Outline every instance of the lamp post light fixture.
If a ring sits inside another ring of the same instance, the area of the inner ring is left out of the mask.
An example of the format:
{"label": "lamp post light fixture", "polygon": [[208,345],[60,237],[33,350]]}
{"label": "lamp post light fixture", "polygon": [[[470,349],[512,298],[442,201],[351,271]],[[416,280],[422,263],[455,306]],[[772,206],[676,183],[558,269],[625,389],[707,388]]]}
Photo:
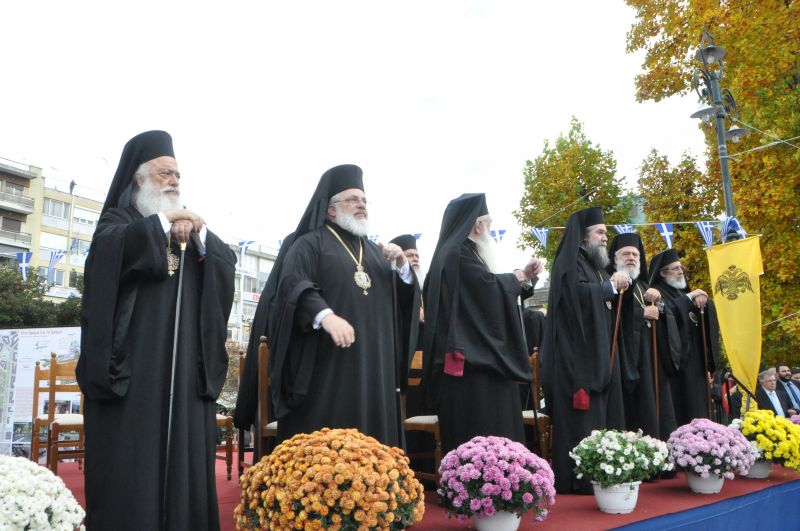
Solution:
{"label": "lamp post light fixture", "polygon": [[733,94],[726,88],[720,89],[720,81],[723,77],[726,51],[723,47],[715,46],[713,38],[708,31],[704,30],[700,49],[695,53],[695,59],[703,64],[695,70],[692,80],[692,87],[698,95],[701,103],[701,108],[690,116],[694,118],[699,118],[708,124],[713,117],[716,130],[726,212],[727,217],[735,217],[736,213],[733,201],[729,169],[729,158],[727,148],[727,141],[737,142],[749,132],[746,128],[737,127],[732,123],[730,129],[726,130],[725,119],[738,120],[739,114]]}

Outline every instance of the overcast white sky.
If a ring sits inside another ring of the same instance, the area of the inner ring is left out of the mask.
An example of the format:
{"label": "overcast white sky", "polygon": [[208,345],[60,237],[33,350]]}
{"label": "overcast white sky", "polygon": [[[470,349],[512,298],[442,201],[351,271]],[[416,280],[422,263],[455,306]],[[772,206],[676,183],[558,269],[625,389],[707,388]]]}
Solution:
{"label": "overcast white sky", "polygon": [[385,241],[400,233],[423,233],[419,245],[425,263],[433,251],[446,202],[464,192],[486,191],[495,229],[509,230],[500,250],[508,268],[523,266],[526,254],[514,250],[519,230],[511,213],[519,204],[524,162],[540,154],[543,142],[568,131],[571,115],[584,122],[589,138],[617,157],[619,174],[634,184],[640,163],[653,146],[676,162],[684,149],[702,155],[703,138],[689,114],[696,108],[694,96],[647,104],[635,103],[633,82],[643,58],[625,53],[625,38],[634,14],[621,0],[530,1],[197,2],[3,2],[0,6],[0,65],[0,157],[42,167],[49,186],[65,187],[74,178],[78,195],[96,196],[106,191],[125,141],[147,129],[165,129],[173,135],[186,205],[204,216],[212,229],[228,239],[252,239],[270,247],[293,230],[321,174],[332,165],[350,162],[364,168],[372,231]]}

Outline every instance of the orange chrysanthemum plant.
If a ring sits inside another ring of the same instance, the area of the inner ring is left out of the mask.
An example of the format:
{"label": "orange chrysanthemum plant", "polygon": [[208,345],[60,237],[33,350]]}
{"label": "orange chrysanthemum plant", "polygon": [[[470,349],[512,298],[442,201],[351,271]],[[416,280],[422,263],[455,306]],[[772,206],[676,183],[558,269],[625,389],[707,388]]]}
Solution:
{"label": "orange chrysanthemum plant", "polygon": [[237,529],[321,529],[342,530],[401,529],[421,521],[424,513],[424,490],[409,467],[409,460],[400,448],[386,446],[354,429],[324,429],[308,434],[298,434],[278,445],[270,455],[263,457],[259,463],[247,469],[241,478],[242,498],[234,513]]}

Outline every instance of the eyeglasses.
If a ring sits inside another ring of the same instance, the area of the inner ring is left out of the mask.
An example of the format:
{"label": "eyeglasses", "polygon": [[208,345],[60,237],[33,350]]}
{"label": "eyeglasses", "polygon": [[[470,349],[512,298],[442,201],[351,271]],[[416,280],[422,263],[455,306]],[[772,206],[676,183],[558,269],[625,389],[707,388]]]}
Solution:
{"label": "eyeglasses", "polygon": [[368,202],[366,197],[358,197],[352,196],[347,198],[339,200],[333,201],[330,203],[345,203],[351,206],[356,205],[362,202],[367,207]]}
{"label": "eyeglasses", "polygon": [[181,178],[181,176],[180,172],[173,169],[168,169],[164,168],[166,169],[161,169],[156,172],[159,177],[166,179],[172,177],[173,175],[179,179]]}
{"label": "eyeglasses", "polygon": [[685,270],[684,266],[679,265],[677,266],[667,267],[661,270],[663,271],[667,271],[671,273],[684,272]]}

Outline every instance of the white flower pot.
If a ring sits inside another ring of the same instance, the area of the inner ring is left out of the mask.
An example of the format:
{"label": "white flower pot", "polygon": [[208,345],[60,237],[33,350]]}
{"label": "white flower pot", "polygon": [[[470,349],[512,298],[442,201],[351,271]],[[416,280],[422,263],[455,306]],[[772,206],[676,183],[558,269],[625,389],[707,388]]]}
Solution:
{"label": "white flower pot", "polygon": [[521,515],[514,513],[504,511],[500,511],[489,517],[479,519],[477,518],[474,519],[476,529],[480,531],[516,531],[519,527],[521,520]]}
{"label": "white flower pot", "polygon": [[718,477],[715,475],[709,475],[709,477],[702,477],[692,472],[687,471],[686,475],[688,484],[690,488],[693,492],[704,494],[715,494],[720,492],[724,482],[724,477]]}
{"label": "white flower pot", "polygon": [[603,512],[613,514],[627,514],[632,512],[636,505],[638,497],[638,491],[641,483],[640,481],[602,487],[597,483],[592,480],[595,498],[599,508]]}
{"label": "white flower pot", "polygon": [[745,477],[756,479],[763,479],[768,478],[772,470],[772,460],[757,460],[750,468],[747,474],[740,474]]}

